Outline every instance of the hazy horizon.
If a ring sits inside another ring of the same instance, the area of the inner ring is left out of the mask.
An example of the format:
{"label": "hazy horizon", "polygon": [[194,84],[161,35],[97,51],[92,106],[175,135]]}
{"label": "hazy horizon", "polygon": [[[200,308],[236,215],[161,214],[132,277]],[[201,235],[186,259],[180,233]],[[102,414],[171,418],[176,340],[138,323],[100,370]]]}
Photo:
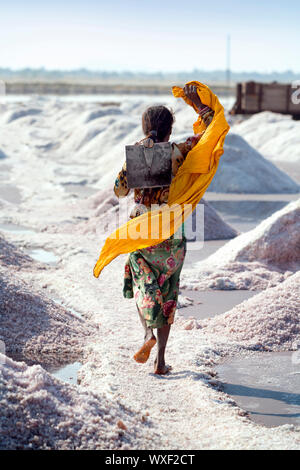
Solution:
{"label": "hazy horizon", "polygon": [[[58,72],[62,73],[83,72],[94,74],[100,73],[107,74],[131,74],[135,75],[142,74],[151,76],[160,74],[165,75],[170,75],[188,73],[192,73],[195,71],[200,71],[206,73],[227,73],[227,68],[198,69],[194,68],[183,70],[184,69],[164,70],[159,69],[150,71],[139,69],[132,69],[126,68],[122,69],[96,68],[95,69],[86,67],[62,68],[50,68],[45,66],[35,67],[25,66],[27,67],[10,67],[0,66],[0,72],[4,70],[8,70],[15,73],[21,72],[25,70],[29,70],[35,72],[44,71],[47,73]],[[242,69],[240,70],[231,68],[230,71],[233,74],[255,74],[262,75],[283,74],[290,73],[296,75],[300,75],[300,70],[299,72],[293,69],[278,70],[274,69],[267,72],[256,70],[257,69],[247,70]]]}
{"label": "hazy horizon", "polygon": [[202,81],[208,84],[222,86],[229,85],[233,86],[235,83],[249,81],[289,83],[299,81],[300,76],[291,71],[279,72],[274,71],[269,74],[265,74],[257,72],[241,72],[231,71],[229,81],[226,70],[211,70],[213,71],[195,69],[191,71],[161,72],[144,72],[146,71],[136,72],[128,70],[120,71],[112,71],[104,70],[94,71],[86,69],[60,70],[49,70],[45,68],[35,69],[29,68],[16,70],[0,68],[0,81],[10,83],[32,83],[36,82],[53,83],[77,83],[94,85],[98,84],[116,86],[136,85],[143,86],[156,86],[161,88],[171,84],[187,82],[191,80],[197,80]]}

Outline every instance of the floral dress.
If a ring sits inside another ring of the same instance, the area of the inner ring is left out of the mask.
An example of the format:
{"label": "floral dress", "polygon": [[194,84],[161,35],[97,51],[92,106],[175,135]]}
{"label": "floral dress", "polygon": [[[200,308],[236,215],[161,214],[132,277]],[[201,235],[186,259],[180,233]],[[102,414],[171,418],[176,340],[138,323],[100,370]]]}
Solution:
{"label": "floral dress", "polygon": [[180,274],[185,256],[186,252],[186,241],[184,237],[177,239],[174,237],[157,245],[133,252],[129,256],[125,266],[124,287],[123,292],[124,298],[131,298],[134,296],[138,309],[146,321],[147,325],[152,328],[160,328],[166,324],[173,324],[177,302],[179,287]]}
{"label": "floral dress", "polygon": [[[135,298],[137,308],[150,328],[160,328],[167,324],[173,324],[178,299],[180,275],[186,252],[186,240],[182,230],[180,230],[168,239],[159,244],[130,253],[125,266],[123,294],[125,298]],[[138,188],[134,190],[135,206],[131,212],[130,218],[140,216],[145,210],[150,210],[152,204],[164,204],[168,203],[169,187],[160,187],[158,188]],[[173,145],[172,160],[172,172],[174,176],[190,149],[186,143]],[[124,165],[115,182],[114,191],[117,197],[123,197],[128,195],[130,191],[127,184],[126,165]],[[205,113],[201,116],[207,127],[213,119],[213,111],[207,107]]]}

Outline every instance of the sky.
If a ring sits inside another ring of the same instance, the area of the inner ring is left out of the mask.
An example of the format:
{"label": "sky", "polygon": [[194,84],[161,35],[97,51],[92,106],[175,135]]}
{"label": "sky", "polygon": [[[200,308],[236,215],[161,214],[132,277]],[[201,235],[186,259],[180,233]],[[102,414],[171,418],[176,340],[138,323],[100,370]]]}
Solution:
{"label": "sky", "polygon": [[232,70],[266,72],[292,70],[300,74],[300,0],[294,0],[230,0],[198,1],[194,2],[162,0],[59,0],[9,0],[0,0],[0,67],[19,69],[24,67],[71,70],[84,67],[93,70],[125,70],[151,72],[158,71],[189,71],[196,68],[205,70],[226,69],[227,38],[230,34],[231,52],[230,66]]}

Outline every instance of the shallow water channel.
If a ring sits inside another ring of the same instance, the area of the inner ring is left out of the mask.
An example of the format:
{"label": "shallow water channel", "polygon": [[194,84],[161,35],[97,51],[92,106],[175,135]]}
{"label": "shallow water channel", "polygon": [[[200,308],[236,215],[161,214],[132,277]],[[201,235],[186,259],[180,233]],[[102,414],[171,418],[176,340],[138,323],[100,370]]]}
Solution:
{"label": "shallow water channel", "polygon": [[199,320],[206,318],[214,317],[230,310],[237,305],[259,293],[258,291],[242,290],[233,290],[227,291],[223,290],[205,291],[194,291],[184,289],[180,289],[181,295],[190,299],[193,300],[193,304],[180,309],[180,315],[188,318],[192,316]]}
{"label": "shallow water channel", "polygon": [[256,353],[248,357],[236,357],[228,359],[221,365],[217,366],[218,379],[220,380],[223,391],[231,396],[239,406],[250,414],[251,419],[257,423],[270,427],[286,424],[290,424],[300,426],[300,351],[293,352],[284,352],[276,353],[268,352]]}

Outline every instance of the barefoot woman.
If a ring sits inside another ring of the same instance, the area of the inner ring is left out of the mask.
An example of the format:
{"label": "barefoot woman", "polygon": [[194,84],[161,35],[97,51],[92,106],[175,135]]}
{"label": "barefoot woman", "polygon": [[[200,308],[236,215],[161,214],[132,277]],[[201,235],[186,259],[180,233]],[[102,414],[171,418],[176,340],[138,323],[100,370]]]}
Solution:
{"label": "barefoot woman", "polygon": [[[179,288],[179,279],[186,252],[186,241],[184,237],[178,238],[174,235],[162,243],[139,250],[130,254],[125,266],[124,287],[123,293],[125,298],[130,298],[134,296],[141,321],[145,332],[144,343],[138,352],[133,356],[138,363],[145,363],[148,359],[152,348],[157,343],[157,356],[154,363],[154,373],[159,374],[167,374],[171,368],[165,364],[165,350],[171,326],[174,320]],[[142,125],[145,136],[157,142],[165,142],[169,141],[174,120],[173,114],[164,106],[155,106],[147,109],[144,113],[142,119]],[[136,217],[146,210],[150,210],[152,204],[162,205],[168,203],[169,187],[158,187],[154,188],[139,188],[134,190],[134,197],[136,205],[131,213],[131,218]],[[190,138],[185,142],[173,147],[172,158],[172,172],[174,176],[191,148],[195,145],[201,136]],[[204,123],[208,126],[213,119],[213,111],[201,103],[195,86],[190,85],[184,88],[185,95],[195,104]],[[126,169],[124,165],[115,182],[114,192],[119,197],[127,196],[131,190],[127,187]],[[157,329],[156,337],[152,329]]]}

